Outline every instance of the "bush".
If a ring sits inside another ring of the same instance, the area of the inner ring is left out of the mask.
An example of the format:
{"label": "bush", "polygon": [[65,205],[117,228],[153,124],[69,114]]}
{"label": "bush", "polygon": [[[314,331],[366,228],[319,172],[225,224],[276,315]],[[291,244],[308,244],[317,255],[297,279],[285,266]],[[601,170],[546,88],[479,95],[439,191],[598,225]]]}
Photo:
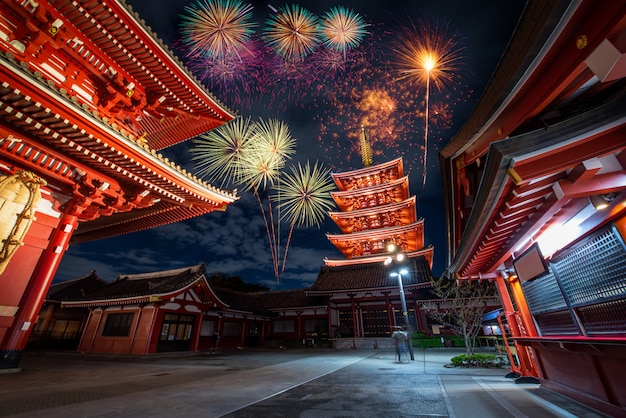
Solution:
{"label": "bush", "polygon": [[[441,341],[441,336],[427,336],[422,332],[416,332],[412,334],[412,341],[414,347],[423,348],[440,348],[445,346]],[[445,337],[445,342],[447,342],[449,347],[465,347],[464,339],[460,337],[454,336],[449,336]]]}
{"label": "bush", "polygon": [[451,359],[452,364],[456,367],[484,367],[486,368],[501,367],[506,364],[507,360],[502,356],[498,356],[494,354],[475,353],[470,355],[465,354],[461,354],[453,357]]}

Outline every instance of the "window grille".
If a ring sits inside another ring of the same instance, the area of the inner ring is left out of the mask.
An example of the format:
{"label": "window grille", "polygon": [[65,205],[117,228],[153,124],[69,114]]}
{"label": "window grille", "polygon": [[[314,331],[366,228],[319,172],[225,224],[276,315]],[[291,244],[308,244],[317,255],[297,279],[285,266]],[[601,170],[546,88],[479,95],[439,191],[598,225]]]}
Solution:
{"label": "window grille", "polygon": [[611,301],[578,308],[577,312],[583,326],[589,336],[609,335],[622,334],[626,333],[626,299]]}
{"label": "window grille", "polygon": [[125,337],[129,335],[134,314],[132,313],[113,313],[107,315],[106,321],[102,332],[102,336],[112,336]]}
{"label": "window grille", "polygon": [[578,335],[578,330],[568,310],[546,313],[534,317],[540,330],[542,336],[561,335]]}
{"label": "window grille", "polygon": [[555,275],[551,273],[536,280],[524,282],[522,286],[527,303],[532,313],[535,314],[565,309],[567,305],[562,293],[556,281]]}
{"label": "window grille", "polygon": [[588,240],[570,251],[554,263],[567,296],[573,307],[626,297],[626,253],[620,237],[613,229],[609,229]]}
{"label": "window grille", "polygon": [[551,273],[534,281],[526,282],[522,286],[526,300],[539,329],[541,335],[579,335],[575,320],[586,336],[613,335],[626,335],[626,247],[620,233],[611,225],[588,238],[576,243],[554,258],[550,264]]}

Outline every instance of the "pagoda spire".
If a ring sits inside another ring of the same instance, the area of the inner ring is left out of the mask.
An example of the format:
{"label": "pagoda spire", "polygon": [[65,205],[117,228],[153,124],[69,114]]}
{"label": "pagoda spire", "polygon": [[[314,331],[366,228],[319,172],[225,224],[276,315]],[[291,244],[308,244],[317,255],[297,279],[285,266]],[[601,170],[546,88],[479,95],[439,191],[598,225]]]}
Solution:
{"label": "pagoda spire", "polygon": [[369,138],[365,130],[364,125],[361,125],[360,144],[362,157],[362,161],[365,168],[370,167],[373,163],[373,159],[371,145],[369,141]]}

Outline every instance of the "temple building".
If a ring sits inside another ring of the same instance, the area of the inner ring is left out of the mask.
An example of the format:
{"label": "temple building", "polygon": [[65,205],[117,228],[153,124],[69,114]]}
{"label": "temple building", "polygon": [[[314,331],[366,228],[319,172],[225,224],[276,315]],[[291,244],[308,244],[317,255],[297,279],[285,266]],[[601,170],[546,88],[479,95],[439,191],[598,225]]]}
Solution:
{"label": "temple building", "polygon": [[83,331],[77,349],[82,352],[125,354],[148,354],[162,352],[213,350],[213,334],[220,335],[220,346],[225,347],[253,346],[264,343],[270,329],[270,321],[275,315],[264,307],[260,296],[210,286],[203,263],[193,266],[163,271],[119,276],[106,286],[84,294],[67,297],[62,302],[62,310],[88,308],[88,315],[84,319]]}
{"label": "temple building", "polygon": [[[331,193],[341,211],[329,213],[343,234],[327,234],[345,258],[325,259],[315,283],[306,289],[260,292],[247,294],[211,286],[203,264],[179,269],[121,276],[105,286],[92,288],[79,294],[67,294],[54,314],[51,307],[41,313],[37,327],[48,340],[54,330],[52,316],[62,321],[68,316],[67,311],[77,312],[83,308],[82,333],[77,348],[81,352],[149,354],[166,351],[194,351],[210,349],[212,334],[219,333],[221,347],[297,345],[331,345],[335,347],[381,347],[391,344],[390,336],[395,326],[407,326],[413,331],[430,331],[430,323],[419,305],[437,298],[431,293],[433,246],[424,247],[423,219],[417,219],[415,196],[409,196],[408,177],[403,173],[402,159],[398,159],[352,171],[331,174],[339,190]],[[392,257],[401,255],[407,256],[403,262],[387,263]],[[81,279],[87,287],[94,280],[91,274]],[[390,252],[388,244],[395,244],[397,250]]]}
{"label": "temple building", "polygon": [[94,0],[3,1],[0,6],[0,288],[0,368],[15,368],[41,308],[61,259],[69,244],[99,239],[146,229],[222,210],[239,198],[233,191],[221,190],[197,178],[160,154],[160,150],[185,141],[232,120],[236,116],[205,88],[122,0],[103,2]]}
{"label": "temple building", "polygon": [[[331,173],[338,190],[331,193],[339,211],[328,213],[342,233],[326,235],[345,258],[333,259],[326,258],[316,281],[305,293],[310,296],[323,296],[327,298],[330,335],[360,338],[375,338],[389,336],[395,326],[407,326],[414,331],[428,328],[426,315],[420,309],[419,302],[432,297],[429,291],[432,279],[433,246],[424,246],[424,220],[417,217],[416,196],[410,196],[408,176],[404,174],[401,157],[374,166],[365,129],[361,131],[361,146],[364,167],[356,170]],[[406,257],[402,263],[388,263],[396,253]],[[394,255],[390,253],[389,245],[394,247]]]}
{"label": "temple building", "polygon": [[440,154],[448,231],[446,276],[460,281],[493,280],[497,285],[504,312],[498,319],[516,359],[513,369],[521,379],[536,379],[544,386],[612,416],[626,415],[626,180],[626,2],[574,1],[528,2],[508,47],[473,113]]}

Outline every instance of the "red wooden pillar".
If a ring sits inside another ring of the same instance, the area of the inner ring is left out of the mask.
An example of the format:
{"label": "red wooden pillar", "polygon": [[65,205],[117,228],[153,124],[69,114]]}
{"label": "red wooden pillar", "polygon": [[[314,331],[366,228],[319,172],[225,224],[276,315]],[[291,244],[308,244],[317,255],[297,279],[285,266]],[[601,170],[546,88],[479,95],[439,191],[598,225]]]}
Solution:
{"label": "red wooden pillar", "polygon": [[246,345],[245,343],[246,329],[248,322],[247,317],[244,316],[243,320],[242,321],[242,325],[240,338],[240,342],[239,346],[241,347],[245,347]]}
{"label": "red wooden pillar", "polygon": [[414,310],[414,311],[416,322],[417,330],[415,331],[424,331],[425,329],[425,325],[423,319],[422,314],[419,308],[417,301],[414,296],[413,300]]}
{"label": "red wooden pillar", "polygon": [[[513,337],[528,336],[521,329],[528,329],[518,321],[519,316],[515,314],[513,304],[505,280],[501,275],[496,275],[496,283],[497,287],[511,333]],[[529,376],[540,377],[537,368],[532,358],[532,353],[528,352],[528,348],[515,343],[518,358],[520,362],[519,368],[514,368],[512,362],[512,369],[524,375]],[[518,286],[521,293],[521,287],[517,278],[511,285],[516,303],[519,308],[520,303],[525,303],[525,299],[519,300],[515,297],[515,283]],[[536,337],[536,330],[532,322],[532,330]],[[507,353],[509,350],[507,343]],[[504,329],[502,331],[504,336]]]}
{"label": "red wooden pillar", "polygon": [[198,325],[195,329],[192,341],[192,345],[191,349],[193,352],[197,352],[199,348],[199,344],[201,331],[204,315],[204,311],[202,311],[199,316]]}
{"label": "red wooden pillar", "polygon": [[46,248],[42,254],[22,297],[13,324],[8,330],[1,347],[2,359],[1,368],[16,368],[19,363],[21,352],[26,344],[44,300],[64,253],[68,247],[70,238],[78,223],[77,215],[67,213],[62,215],[59,225],[53,232]]}

